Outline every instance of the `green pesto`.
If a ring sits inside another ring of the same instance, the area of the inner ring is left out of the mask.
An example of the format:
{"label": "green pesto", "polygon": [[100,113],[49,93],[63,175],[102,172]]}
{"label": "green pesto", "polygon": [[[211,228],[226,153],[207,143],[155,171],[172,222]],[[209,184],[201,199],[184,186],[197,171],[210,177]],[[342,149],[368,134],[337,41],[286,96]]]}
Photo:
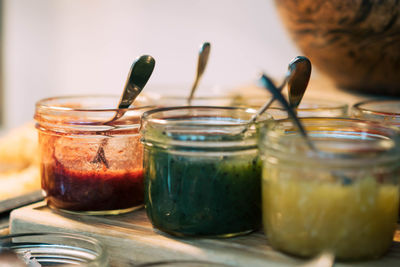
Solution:
{"label": "green pesto", "polygon": [[155,227],[165,232],[177,235],[194,236],[227,236],[255,230],[261,226],[261,164],[256,153],[237,155],[204,157],[197,155],[175,155],[163,149],[152,147],[151,149],[145,148],[144,170],[145,188],[145,204],[148,217]]}

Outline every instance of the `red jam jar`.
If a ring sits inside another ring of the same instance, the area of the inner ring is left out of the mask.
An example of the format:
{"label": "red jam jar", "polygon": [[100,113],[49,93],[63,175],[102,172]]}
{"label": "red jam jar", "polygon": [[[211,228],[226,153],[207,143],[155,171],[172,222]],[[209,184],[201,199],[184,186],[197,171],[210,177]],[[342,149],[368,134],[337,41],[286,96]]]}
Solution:
{"label": "red jam jar", "polygon": [[36,103],[35,120],[39,135],[39,140],[41,175],[41,183],[45,198],[49,207],[59,210],[75,213],[98,215],[120,214],[131,211],[143,205],[143,151],[139,136],[140,118],[143,112],[150,109],[145,99],[138,98],[131,108],[125,110],[124,116],[117,120],[107,124],[116,113],[119,97],[115,96],[76,96],[72,97],[57,97],[44,99]]}

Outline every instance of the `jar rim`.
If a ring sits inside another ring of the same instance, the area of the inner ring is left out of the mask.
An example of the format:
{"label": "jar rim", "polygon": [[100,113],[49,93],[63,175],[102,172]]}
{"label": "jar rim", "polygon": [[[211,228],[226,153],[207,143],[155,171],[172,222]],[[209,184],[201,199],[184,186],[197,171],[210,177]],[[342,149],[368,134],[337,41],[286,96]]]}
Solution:
{"label": "jar rim", "polygon": [[[146,121],[152,124],[157,125],[166,125],[168,122],[171,123],[171,121],[167,119],[153,118],[155,116],[163,112],[183,110],[193,110],[200,109],[198,110],[232,111],[243,111],[244,114],[255,114],[256,110],[252,108],[245,107],[219,106],[176,106],[172,107],[157,108],[144,112],[142,117],[142,121]],[[222,124],[196,123],[189,123],[175,122],[182,126],[188,125],[189,126],[223,126],[230,127],[230,126],[234,127],[243,126],[247,124],[249,120],[244,120],[236,123]],[[266,119],[260,120],[262,121],[272,119],[272,117],[267,111],[260,116]]]}
{"label": "jar rim", "polygon": [[[16,233],[0,236],[0,248],[7,248],[3,245],[8,244],[9,240],[18,241],[18,238],[32,238],[32,243],[25,241],[21,243],[23,248],[24,248],[28,251],[33,253],[35,248],[40,247],[42,242],[45,244],[45,248],[49,248],[48,254],[52,255],[57,252],[57,248],[54,249],[52,246],[60,247],[58,246],[67,246],[71,247],[71,251],[74,251],[78,249],[82,249],[86,252],[91,254],[91,258],[85,258],[85,264],[101,263],[103,264],[108,262],[108,254],[105,245],[97,239],[92,237],[80,234],[75,233],[59,232],[24,232],[22,233]],[[58,242],[63,239],[65,237],[68,241],[72,241],[73,245],[70,245]],[[15,249],[20,250],[20,247],[18,245],[12,244],[14,246],[9,250],[13,250]],[[59,255],[56,254],[57,262],[60,262]],[[48,238],[55,241],[53,245],[51,240],[44,240]],[[40,254],[44,253],[44,249],[40,249]],[[82,247],[85,245],[90,246],[90,248]],[[68,248],[62,247],[63,251]],[[44,237],[43,241],[39,238]],[[36,257],[33,254],[32,257]],[[32,248],[30,244],[32,244]]]}
{"label": "jar rim", "polygon": [[41,236],[62,237],[67,237],[69,238],[83,240],[93,244],[97,247],[103,249],[101,250],[105,250],[105,247],[99,240],[92,237],[80,234],[75,233],[59,232],[24,232],[22,233],[13,233],[1,236],[0,237],[0,241],[6,239],[17,237]]}
{"label": "jar rim", "polygon": [[[376,99],[372,100],[368,100],[359,102],[353,105],[352,109],[365,114],[383,116],[400,116],[400,100],[392,99]],[[371,105],[385,103],[389,103],[391,102],[399,105],[399,112],[388,111],[380,110],[377,108],[367,108],[366,105]]]}
{"label": "jar rim", "polygon": [[[146,111],[155,107],[151,105],[147,105],[148,100],[144,97],[139,96],[136,101],[145,103],[145,105],[134,106],[124,109],[117,109],[120,96],[112,95],[73,95],[69,96],[59,96],[42,99],[36,103],[36,107],[34,117],[38,129],[60,133],[67,132],[85,133],[115,130],[121,131],[131,129],[137,132],[140,127],[140,123],[141,115]],[[117,113],[122,111],[123,116],[116,120],[112,120]]]}
{"label": "jar rim", "polygon": [[[72,107],[57,105],[50,105],[51,102],[59,100],[65,101],[66,100],[81,100],[86,98],[95,99],[107,98],[112,99],[120,99],[120,96],[116,95],[106,94],[102,94],[98,95],[71,95],[59,96],[44,98],[38,101],[37,101],[35,105],[36,109],[41,109],[58,111],[62,111],[75,112],[73,111],[82,112],[88,111],[91,112],[116,112],[119,110],[137,110],[152,107],[152,105],[134,106],[127,108],[123,109],[119,109],[115,106],[108,108],[94,108]],[[138,96],[138,100],[139,99],[144,97]]]}
{"label": "jar rim", "polygon": [[162,148],[172,150],[185,148],[193,151],[197,150],[218,151],[230,149],[235,150],[255,149],[257,145],[258,128],[264,124],[272,120],[272,115],[264,113],[261,120],[249,126],[245,132],[241,132],[248,125],[248,121],[256,111],[250,108],[238,107],[204,106],[179,106],[154,109],[144,113],[141,121],[142,142],[145,146],[162,147]]}
{"label": "jar rim", "polygon": [[[306,142],[302,142],[299,132],[290,119],[276,120],[268,130],[263,132],[260,141],[260,146],[281,158],[297,161],[308,162],[313,162],[318,161],[333,165],[344,166],[351,164],[365,164],[366,161],[370,161],[372,157],[377,155],[384,160],[399,160],[400,156],[400,130],[395,127],[389,125],[374,121],[343,117],[310,117],[306,118],[300,118],[311,140],[318,149],[315,151],[308,147]],[[296,137],[291,140],[288,139],[291,137]]]}
{"label": "jar rim", "polygon": [[[162,99],[181,100],[187,100],[187,96],[185,96],[181,94],[172,94],[164,95],[160,94],[160,95],[159,95],[154,94],[149,96],[152,97],[156,99]],[[228,94],[224,95],[225,94],[219,94],[215,95],[207,95],[209,96],[204,95],[196,96],[192,99],[203,100],[214,100],[212,99],[221,100],[226,100],[227,96],[229,96]]]}
{"label": "jar rim", "polygon": [[[202,101],[217,100],[226,101],[228,97],[233,99],[229,100],[229,105],[221,104],[215,106],[247,107],[252,108],[257,106],[261,107],[266,101],[272,97],[265,94],[256,94],[247,96],[243,103],[238,102],[237,104],[235,101],[235,97],[236,95],[231,92],[225,92],[220,94],[205,96],[206,95],[195,96],[192,100]],[[313,112],[335,110],[340,111],[347,112],[349,105],[342,101],[323,99],[313,97],[309,97],[303,99],[298,108],[300,110],[306,112],[315,111]],[[187,98],[186,96],[176,94],[171,95],[153,94],[149,97],[154,99],[154,101],[167,100],[176,101],[174,100],[182,101],[186,102]],[[276,109],[286,111],[283,107],[273,104],[269,109]],[[239,96],[246,97],[243,95],[237,95]]]}
{"label": "jar rim", "polygon": [[[339,101],[315,98],[304,98],[301,102],[298,108],[298,110],[304,111],[308,111],[329,110],[343,110],[347,111],[348,107],[348,104],[344,102]],[[311,106],[314,105],[316,106]],[[283,109],[285,108],[280,108]]]}

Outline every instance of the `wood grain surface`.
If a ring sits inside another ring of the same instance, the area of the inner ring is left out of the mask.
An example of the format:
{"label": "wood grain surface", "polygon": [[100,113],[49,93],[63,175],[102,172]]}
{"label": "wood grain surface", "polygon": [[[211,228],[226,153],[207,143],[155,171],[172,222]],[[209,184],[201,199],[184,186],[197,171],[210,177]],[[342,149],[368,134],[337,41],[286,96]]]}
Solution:
{"label": "wood grain surface", "polygon": [[[307,261],[289,256],[274,250],[268,245],[268,241],[262,231],[239,237],[226,239],[188,238],[176,238],[154,230],[143,209],[122,215],[112,216],[84,216],[59,213],[48,209],[44,201],[12,211],[10,218],[10,233],[37,232],[64,232],[85,234],[96,238],[105,244],[109,253],[112,265],[120,267],[133,266],[139,263],[170,259],[187,260],[194,259],[225,263],[234,266],[252,266],[256,267],[283,266],[303,266]],[[334,266],[400,266],[400,243],[394,242],[392,248],[386,256],[379,260],[355,263],[338,263]]]}

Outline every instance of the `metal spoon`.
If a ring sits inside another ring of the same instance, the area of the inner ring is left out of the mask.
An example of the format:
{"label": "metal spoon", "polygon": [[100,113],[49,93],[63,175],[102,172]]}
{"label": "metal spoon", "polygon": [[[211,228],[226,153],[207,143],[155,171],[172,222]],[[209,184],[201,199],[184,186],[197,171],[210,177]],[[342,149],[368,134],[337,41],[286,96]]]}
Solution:
{"label": "metal spoon", "polygon": [[[144,55],[135,60],[131,67],[125,84],[123,93],[120,99],[115,116],[103,124],[108,125],[122,117],[126,112],[129,107],[134,101],[141,92],[149,79],[153,71],[155,64],[154,58],[148,55]],[[108,139],[104,138],[101,143],[92,162],[93,163],[103,163],[108,169],[109,165],[105,156],[104,147],[106,144]]]}
{"label": "metal spoon", "polygon": [[[298,106],[302,98],[307,87],[308,83],[311,73],[311,64],[308,58],[302,56],[298,56],[290,62],[288,66],[288,70],[282,83],[277,89],[272,80],[265,75],[264,76],[263,82],[266,87],[272,86],[276,88],[278,91],[282,91],[287,82],[288,86],[289,95],[293,95],[291,99],[293,99],[293,105]],[[240,132],[242,134],[247,131],[250,125],[254,123],[260,115],[262,115],[272,104],[275,100],[273,96],[268,102],[257,111],[251,118],[244,129]]]}
{"label": "metal spoon", "polygon": [[148,55],[144,55],[135,60],[131,67],[125,84],[123,93],[121,97],[118,105],[118,109],[114,117],[110,120],[104,124],[109,124],[123,116],[129,107],[134,101],[141,92],[149,79],[153,71],[155,64],[154,58]]}
{"label": "metal spoon", "polygon": [[299,106],[309,82],[311,74],[312,66],[311,68],[311,63],[309,59],[303,56],[297,56],[289,65],[289,71],[290,75],[287,75],[288,79],[288,89],[289,103],[292,108],[295,109]]}
{"label": "metal spoon", "polygon": [[[267,89],[273,94],[273,98],[279,101],[281,105],[285,108],[291,118],[309,147],[309,148],[315,152],[320,153],[322,152],[316,148],[313,142],[312,142],[302,124],[296,114],[294,110],[289,104],[283,96],[279,90],[271,81],[264,73],[260,80],[266,89]],[[314,260],[308,264],[304,265],[304,267],[319,266],[328,267],[333,266],[334,262],[334,254],[330,252],[325,251]],[[341,179],[347,184],[350,179],[343,174],[336,171],[331,174]]]}
{"label": "metal spoon", "polygon": [[[274,85],[264,73],[261,78],[261,81],[266,89],[267,89],[273,94],[273,98],[279,101],[280,103],[285,109],[288,113],[290,118],[291,118],[298,129],[301,135],[311,150],[320,155],[324,157],[326,153],[316,148],[314,144],[309,137],[307,133],[302,124],[297,116],[295,111],[289,104],[278,89]],[[341,180],[342,184],[347,185],[352,183],[352,179],[348,177],[340,171],[332,171],[332,175],[337,178]]]}
{"label": "metal spoon", "polygon": [[199,52],[197,70],[195,80],[192,86],[190,94],[187,100],[187,104],[190,105],[194,95],[194,93],[203,74],[205,70],[208,60],[211,46],[209,42],[204,42],[200,48]]}
{"label": "metal spoon", "polygon": [[278,89],[265,74],[262,74],[260,80],[263,85],[273,96],[273,100],[278,100],[288,113],[299,130],[300,134],[301,134],[308,145],[313,151],[317,151],[314,145],[311,141],[308,135],[299,119],[296,114],[294,110],[289,104]]}

